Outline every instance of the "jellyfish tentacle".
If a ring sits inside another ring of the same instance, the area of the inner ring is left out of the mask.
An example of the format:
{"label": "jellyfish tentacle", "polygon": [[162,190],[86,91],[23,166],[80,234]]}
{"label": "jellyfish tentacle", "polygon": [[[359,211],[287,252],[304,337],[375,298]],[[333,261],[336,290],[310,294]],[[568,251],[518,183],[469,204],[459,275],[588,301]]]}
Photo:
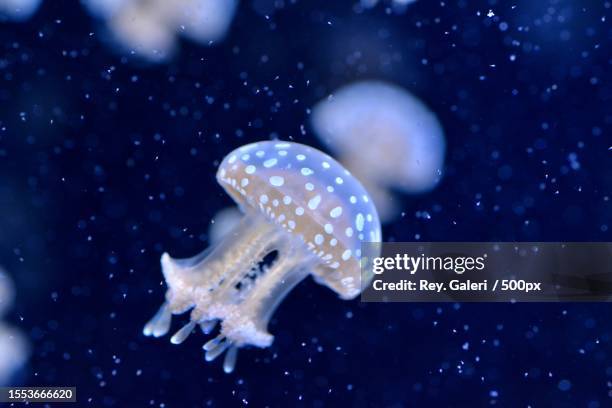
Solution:
{"label": "jellyfish tentacle", "polygon": [[209,362],[214,360],[226,350],[230,347],[232,343],[230,341],[226,340],[217,344],[212,348],[206,352],[205,356],[205,360]]}
{"label": "jellyfish tentacle", "polygon": [[212,349],[225,340],[225,336],[221,334],[220,334],[203,345],[203,350],[208,351]]}
{"label": "jellyfish tentacle", "polygon": [[169,331],[171,320],[171,312],[168,303],[164,302],[161,306],[158,311],[149,321],[145,326],[142,333],[146,336],[160,337],[164,335]]}
{"label": "jellyfish tentacle", "polygon": [[234,346],[231,346],[226,353],[226,355],[224,359],[223,368],[224,372],[228,374],[232,372],[234,370],[236,363],[238,351],[238,347]]}
{"label": "jellyfish tentacle", "polygon": [[196,322],[192,321],[191,321],[186,324],[178,331],[174,334],[170,340],[172,344],[178,345],[184,342],[187,338],[193,331],[196,325]]}
{"label": "jellyfish tentacle", "polygon": [[200,323],[200,327],[203,334],[210,334],[212,331],[216,326],[218,322],[219,321],[215,319],[213,320],[206,320]]}

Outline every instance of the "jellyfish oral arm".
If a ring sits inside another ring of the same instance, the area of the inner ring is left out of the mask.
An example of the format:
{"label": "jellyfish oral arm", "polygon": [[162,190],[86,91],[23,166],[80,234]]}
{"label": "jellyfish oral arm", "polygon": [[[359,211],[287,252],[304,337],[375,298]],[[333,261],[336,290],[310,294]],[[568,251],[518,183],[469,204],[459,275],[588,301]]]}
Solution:
{"label": "jellyfish oral arm", "polygon": [[166,253],[162,257],[162,271],[169,288],[165,298],[171,305],[172,314],[180,314],[195,306],[192,314],[194,319],[200,320],[205,319],[208,310],[219,302],[231,295],[230,293],[239,282],[247,277],[252,268],[269,252],[279,238],[274,226],[265,222],[262,217],[256,214],[249,214],[211,251],[207,250],[189,259],[172,259]]}
{"label": "jellyfish oral arm", "polygon": [[295,238],[282,243],[278,250],[278,260],[264,270],[262,276],[254,283],[257,287],[222,324],[222,332],[239,344],[250,344],[262,347],[270,346],[274,337],[267,332],[267,325],[276,308],[295,286],[308,276],[309,272],[307,259],[311,258],[311,263],[315,260]]}
{"label": "jellyfish oral arm", "polygon": [[[268,221],[260,213],[248,212],[240,223],[206,256],[198,255],[190,259],[175,260],[164,254],[161,261],[164,275],[168,286],[166,300],[157,313],[145,326],[143,334],[158,337],[165,335],[170,329],[171,315],[183,313],[191,309],[190,322],[178,331],[170,340],[175,344],[181,344],[199,323],[204,332],[211,332],[216,322],[221,322],[221,331],[217,337],[205,344],[206,360],[212,360],[228,349],[224,366],[226,371],[235,364],[237,351],[233,348],[249,345],[260,347],[269,347],[273,341],[273,336],[267,332],[267,325],[276,308],[287,294],[308,275],[310,268],[316,264],[317,258],[312,255],[302,240],[287,235],[281,227]],[[265,257],[276,250],[277,258],[269,266],[263,263]]]}

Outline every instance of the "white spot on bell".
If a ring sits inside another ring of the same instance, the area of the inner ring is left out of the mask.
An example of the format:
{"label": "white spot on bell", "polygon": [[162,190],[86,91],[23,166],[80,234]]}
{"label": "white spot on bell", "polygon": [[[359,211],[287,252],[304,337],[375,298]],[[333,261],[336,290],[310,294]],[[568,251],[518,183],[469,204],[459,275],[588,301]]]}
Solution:
{"label": "white spot on bell", "polygon": [[363,229],[365,220],[363,215],[362,213],[358,213],[355,221],[356,227],[358,231],[362,231]]}
{"label": "white spot on bell", "polygon": [[265,161],[264,160],[263,166],[266,168],[270,168],[276,165],[278,161],[276,158],[272,158]]}
{"label": "white spot on bell", "polygon": [[316,210],[319,205],[321,201],[321,196],[319,195],[317,195],[308,201],[308,207],[312,210]]}
{"label": "white spot on bell", "polygon": [[317,245],[319,245],[323,244],[324,240],[324,239],[323,235],[319,234],[316,234],[314,240]]}
{"label": "white spot on bell", "polygon": [[343,252],[342,257],[343,260],[346,261],[351,257],[351,253],[352,253],[350,249],[348,249]]}
{"label": "white spot on bell", "polygon": [[280,176],[271,176],[269,180],[271,185],[272,185],[276,187],[280,187],[280,186],[284,185],[284,178]]}
{"label": "white spot on bell", "polygon": [[342,213],[342,207],[338,206],[339,207],[336,207],[330,211],[330,216],[333,218],[338,218]]}
{"label": "white spot on bell", "polygon": [[306,167],[301,169],[301,174],[305,176],[308,176],[313,174],[314,173],[312,169]]}
{"label": "white spot on bell", "polygon": [[250,165],[245,168],[245,172],[248,174],[252,174],[255,173],[256,169],[257,168],[253,165]]}

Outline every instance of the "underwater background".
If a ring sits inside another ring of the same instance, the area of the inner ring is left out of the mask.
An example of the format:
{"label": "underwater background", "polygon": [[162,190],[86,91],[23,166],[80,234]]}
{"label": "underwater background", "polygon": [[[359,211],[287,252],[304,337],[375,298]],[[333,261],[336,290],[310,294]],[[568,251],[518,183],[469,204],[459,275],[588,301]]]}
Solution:
{"label": "underwater background", "polygon": [[142,336],[142,327],[158,307],[165,291],[158,258],[166,251],[176,258],[194,256],[209,244],[208,230],[214,213],[234,204],[215,180],[216,167],[229,151],[252,141],[271,139],[291,140],[326,150],[311,129],[308,110],[337,88],[360,79],[382,79],[412,91],[439,117],[447,142],[444,176],[434,191],[419,195],[399,195],[403,214],[382,230],[385,241],[610,241],[612,173],[611,2],[602,0],[418,1],[399,12],[386,2],[361,10],[351,1],[241,1],[225,38],[209,47],[181,39],[180,50],[167,62],[151,64],[116,49],[102,37],[103,25],[76,1],[45,1],[28,22],[0,22],[0,263],[15,282],[16,298],[6,320],[27,335],[31,358],[15,377],[14,385],[77,386],[78,406],[112,407],[293,406],[509,406],[604,407],[612,405],[612,320],[607,303],[493,304],[377,304],[343,300],[307,278],[280,305],[269,326],[276,339],[271,348],[241,350],[235,373],[224,375],[219,362],[205,363],[201,346],[207,338],[195,333],[181,346]]}

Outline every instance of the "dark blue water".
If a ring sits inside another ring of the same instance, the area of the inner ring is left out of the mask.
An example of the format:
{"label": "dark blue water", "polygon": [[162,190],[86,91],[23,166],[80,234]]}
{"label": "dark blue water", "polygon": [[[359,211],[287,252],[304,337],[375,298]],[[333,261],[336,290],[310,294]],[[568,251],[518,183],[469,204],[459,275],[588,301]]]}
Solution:
{"label": "dark blue water", "polygon": [[[158,257],[166,250],[177,258],[194,255],[208,245],[207,232],[212,215],[233,202],[215,182],[216,167],[227,152],[248,142],[276,137],[322,147],[309,128],[308,109],[338,87],[358,79],[384,79],[413,91],[437,114],[445,130],[448,146],[445,178],[432,194],[401,198],[405,216],[383,230],[386,241],[610,241],[612,173],[611,2],[602,0],[418,1],[402,15],[386,13],[384,5],[357,15],[351,1],[287,1],[275,11],[268,1],[243,1],[225,41],[211,48],[183,41],[180,52],[169,64],[149,65],[113,51],[100,37],[101,27],[75,1],[46,1],[37,14],[24,24],[0,23],[0,262],[17,282],[17,301],[8,319],[23,330],[31,340],[32,356],[22,375],[23,385],[77,386],[80,406],[108,407],[295,406],[509,406],[604,407],[612,405],[612,324],[610,304],[368,304],[341,301],[330,291],[308,280],[299,285],[276,312],[269,331],[277,336],[272,348],[241,350],[235,374],[224,375],[218,362],[205,364],[201,347],[207,338],[198,333],[181,346],[141,335],[142,326],[161,303],[164,291]],[[416,211],[429,211],[430,219],[415,216]]]}

